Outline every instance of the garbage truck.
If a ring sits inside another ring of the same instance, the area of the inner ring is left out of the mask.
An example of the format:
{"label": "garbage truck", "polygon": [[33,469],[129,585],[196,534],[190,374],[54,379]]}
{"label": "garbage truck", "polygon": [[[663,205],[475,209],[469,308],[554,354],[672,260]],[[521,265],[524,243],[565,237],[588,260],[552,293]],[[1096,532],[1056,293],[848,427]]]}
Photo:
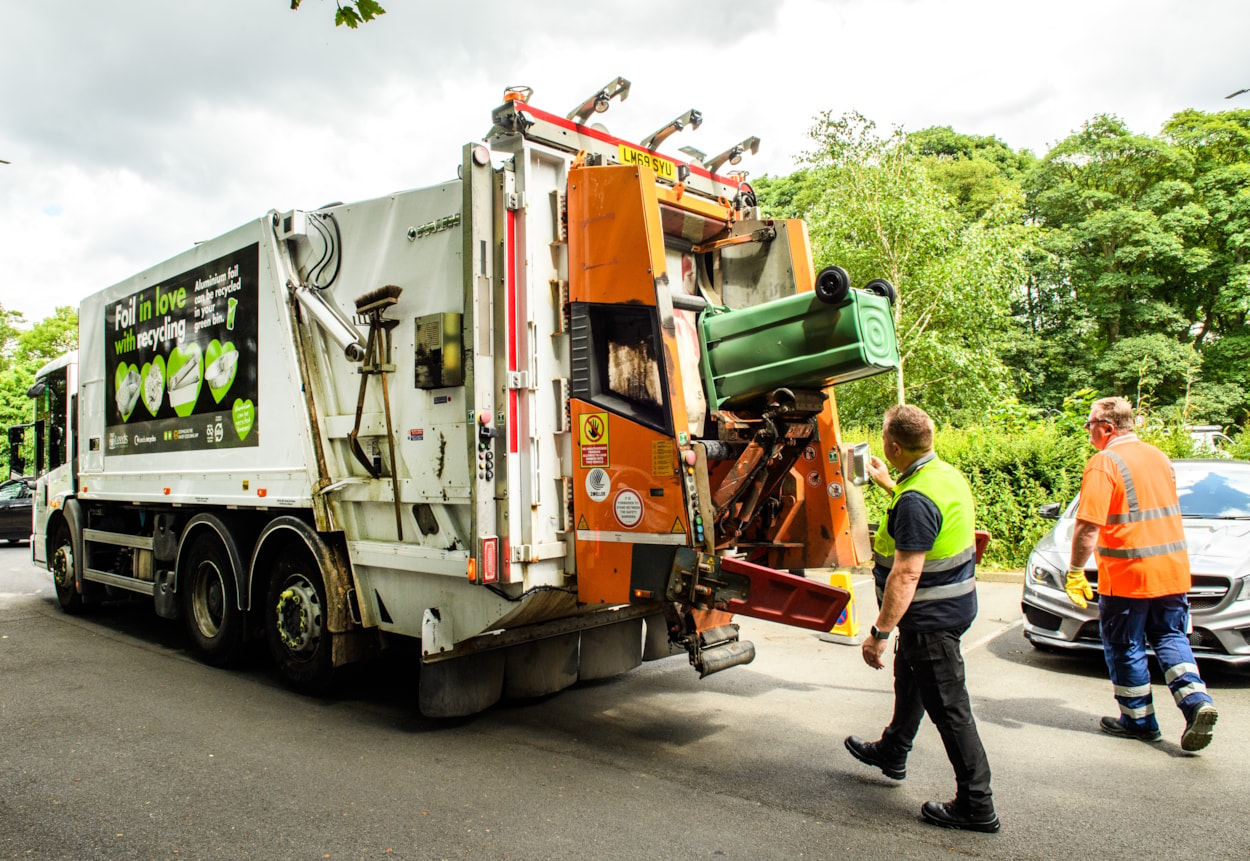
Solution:
{"label": "garbage truck", "polygon": [[847,604],[849,592],[830,585],[832,572],[852,569],[870,556],[861,489],[864,450],[842,445],[834,397],[836,385],[898,368],[891,285],[881,280],[857,289],[839,266],[815,272],[804,222],[762,217],[745,174],[727,170],[759,142],[752,137],[714,157],[674,157],[659,150],[670,135],[702,124],[693,109],[637,143],[611,136],[597,115],[629,91],[619,77],[566,116],[534,107],[528,88],[509,88],[485,138],[463,145],[455,180],[366,201],[270,212],[81,300],[78,349],[42,367],[31,390],[35,422],[10,432],[12,457],[34,450],[33,559],[51,573],[59,606],[74,614],[104,600],[139,596],[162,617],[184,620],[190,650],[210,665],[229,665],[251,641],[264,642],[282,679],[299,690],[325,692],[343,667],[387,652],[409,655],[422,713],[451,717],[628,671],[646,660],[684,654],[701,677],[751,661],[755,647],[739,637],[738,614],[828,632]]}

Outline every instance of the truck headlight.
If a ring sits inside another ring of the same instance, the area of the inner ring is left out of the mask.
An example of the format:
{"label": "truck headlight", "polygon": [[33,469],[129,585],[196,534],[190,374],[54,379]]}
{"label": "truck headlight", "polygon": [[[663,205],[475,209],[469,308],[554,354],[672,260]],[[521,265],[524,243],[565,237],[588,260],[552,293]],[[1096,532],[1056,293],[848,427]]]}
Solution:
{"label": "truck headlight", "polygon": [[1059,572],[1042,561],[1037,554],[1030,554],[1026,568],[1026,581],[1032,586],[1045,586],[1055,588],[1062,588]]}

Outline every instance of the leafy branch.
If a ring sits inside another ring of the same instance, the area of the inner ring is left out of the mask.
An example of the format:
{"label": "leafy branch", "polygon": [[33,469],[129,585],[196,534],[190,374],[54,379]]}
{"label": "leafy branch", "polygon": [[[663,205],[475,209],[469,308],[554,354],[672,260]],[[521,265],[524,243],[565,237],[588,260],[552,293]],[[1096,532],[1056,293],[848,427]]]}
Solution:
{"label": "leafy branch", "polygon": [[[385,13],[385,9],[375,0],[351,0],[345,3],[336,1],[335,26],[346,26],[350,29],[355,29],[362,23],[368,22]],[[300,7],[302,0],[291,0],[290,8],[295,11]]]}

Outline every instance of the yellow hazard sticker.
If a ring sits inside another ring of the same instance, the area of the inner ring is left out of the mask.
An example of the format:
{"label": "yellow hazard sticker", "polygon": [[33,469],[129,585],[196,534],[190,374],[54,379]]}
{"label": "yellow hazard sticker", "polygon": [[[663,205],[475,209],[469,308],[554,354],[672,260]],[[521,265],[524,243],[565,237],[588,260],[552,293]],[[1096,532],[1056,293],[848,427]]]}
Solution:
{"label": "yellow hazard sticker", "polygon": [[583,414],[579,416],[579,444],[582,468],[604,467],[609,466],[608,416],[605,412]]}
{"label": "yellow hazard sticker", "polygon": [[656,173],[657,177],[675,182],[677,178],[677,166],[675,162],[665,159],[658,155],[644,150],[635,149],[624,144],[619,144],[619,159],[622,164],[648,166]]}
{"label": "yellow hazard sticker", "polygon": [[672,528],[670,531],[671,534],[685,534],[685,529],[679,517],[676,518]]}

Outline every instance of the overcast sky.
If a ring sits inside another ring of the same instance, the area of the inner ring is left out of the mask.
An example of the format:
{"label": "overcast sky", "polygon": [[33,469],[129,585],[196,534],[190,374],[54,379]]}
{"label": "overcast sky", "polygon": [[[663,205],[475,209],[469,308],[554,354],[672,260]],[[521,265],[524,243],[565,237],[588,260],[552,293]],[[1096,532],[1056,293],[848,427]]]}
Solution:
{"label": "overcast sky", "polygon": [[0,160],[0,239],[0,305],[33,321],[265,212],[362,199],[453,179],[463,143],[482,138],[507,85],[529,85],[534,106],[563,115],[618,74],[633,82],[630,97],[599,118],[613,134],[636,141],[692,107],[703,111],[703,127],[668,138],[661,151],[692,145],[712,155],[754,133],[763,140],[758,155],[742,163],[753,175],[790,173],[817,113],[857,110],[885,129],[947,125],[1042,153],[1097,113],[1116,113],[1138,132],[1154,134],[1176,110],[1250,108],[1250,92],[1229,102],[1224,96],[1250,84],[1248,0],[792,0],[631,0],[623,3],[382,0],[388,14],[355,31],[333,27],[333,0],[306,0],[298,13],[284,0],[0,0]]}

